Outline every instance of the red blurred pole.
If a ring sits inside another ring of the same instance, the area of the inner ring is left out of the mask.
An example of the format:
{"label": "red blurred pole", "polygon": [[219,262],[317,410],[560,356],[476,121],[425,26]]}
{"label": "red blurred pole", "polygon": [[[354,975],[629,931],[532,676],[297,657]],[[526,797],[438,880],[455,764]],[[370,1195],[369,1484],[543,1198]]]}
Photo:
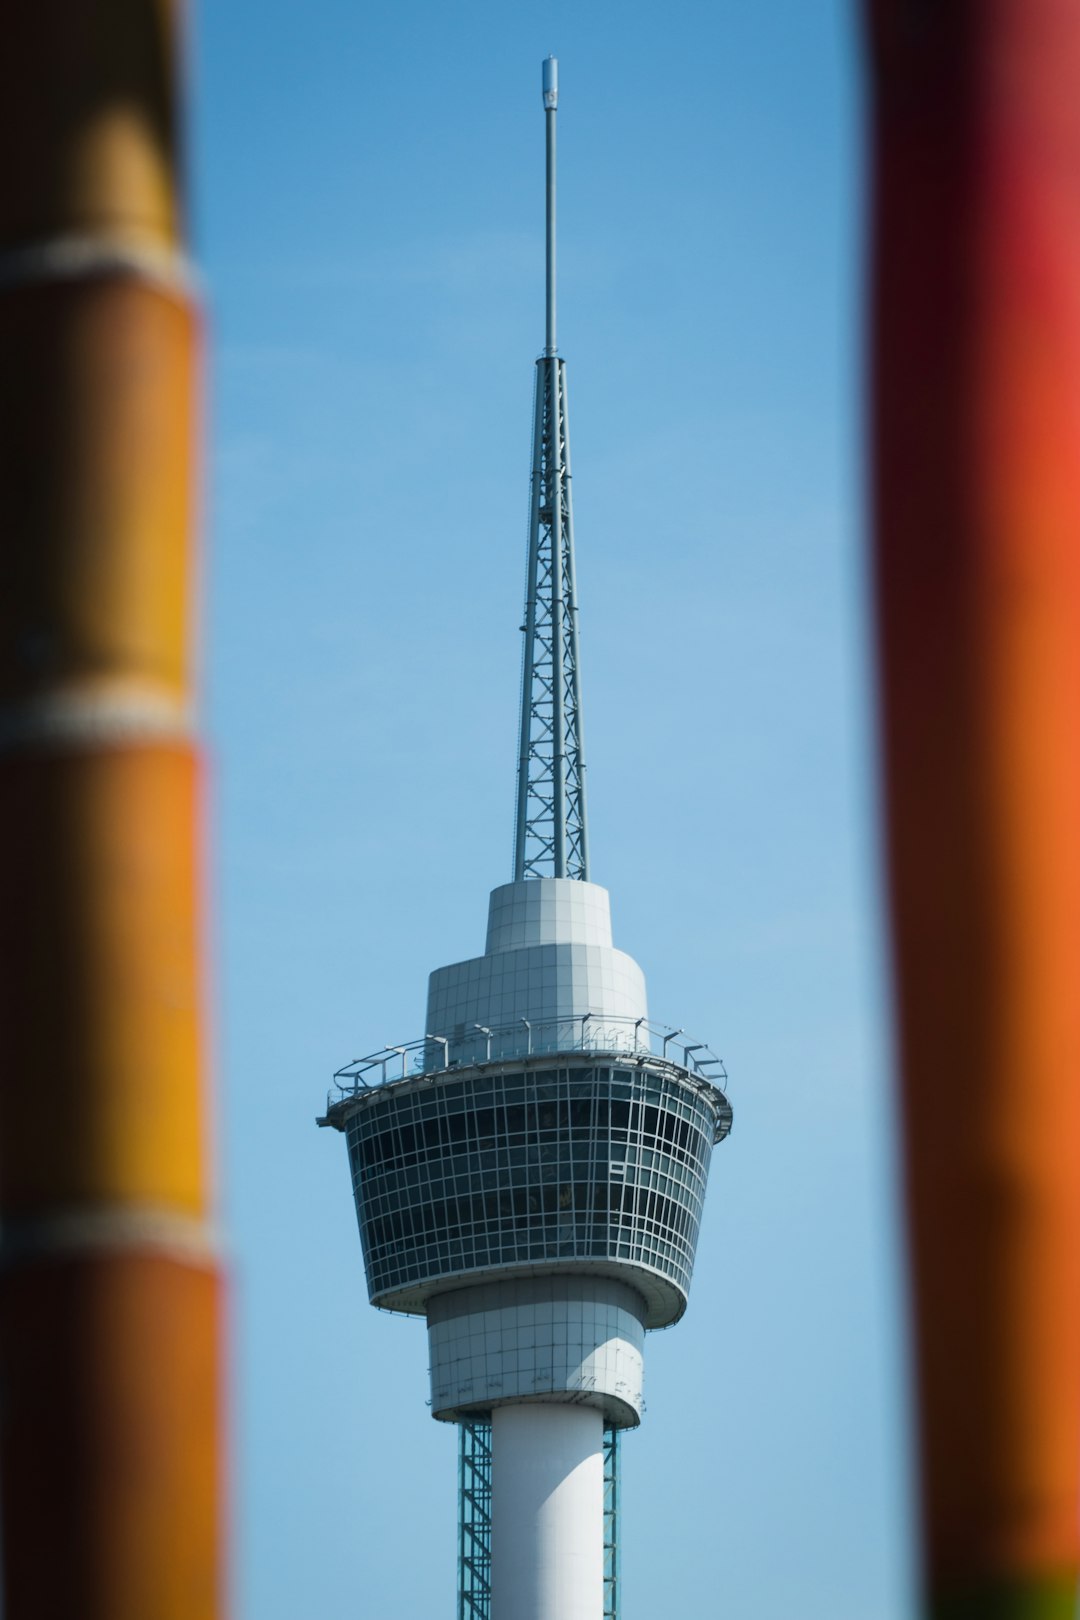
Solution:
{"label": "red blurred pole", "polygon": [[872,51],[874,500],[889,864],[900,1039],[928,1613],[1074,1620],[1080,1548],[1080,4],[1067,0],[868,0]]}
{"label": "red blurred pole", "polygon": [[199,329],[183,247],[177,0],[34,0],[8,9],[0,49],[0,665],[0,1460],[4,1620],[218,1620],[222,1602],[219,1408],[221,1287],[213,1234],[202,1076],[201,985],[201,770],[192,724],[192,614]]}

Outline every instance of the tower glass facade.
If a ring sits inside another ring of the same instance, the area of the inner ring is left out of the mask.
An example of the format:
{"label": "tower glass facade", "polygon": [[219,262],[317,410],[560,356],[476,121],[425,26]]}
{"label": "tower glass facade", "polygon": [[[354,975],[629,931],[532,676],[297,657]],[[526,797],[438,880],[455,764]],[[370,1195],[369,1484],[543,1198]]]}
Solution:
{"label": "tower glass facade", "polygon": [[556,1067],[547,1056],[528,1063],[496,1063],[393,1083],[342,1106],[370,1298],[383,1308],[421,1310],[435,1289],[471,1276],[545,1266],[633,1267],[650,1308],[647,1326],[663,1326],[680,1316],[687,1297],[713,1144],[726,1128],[726,1115],[712,1089],[691,1080],[675,1065],[642,1058],[632,1066],[570,1053]]}

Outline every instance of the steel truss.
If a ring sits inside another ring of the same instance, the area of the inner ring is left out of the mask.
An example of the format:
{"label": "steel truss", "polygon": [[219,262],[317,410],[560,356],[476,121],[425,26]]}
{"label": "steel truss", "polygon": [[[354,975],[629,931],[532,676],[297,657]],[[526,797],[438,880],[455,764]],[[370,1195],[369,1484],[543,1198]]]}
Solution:
{"label": "steel truss", "polygon": [[537,360],[529,545],[519,746],[515,880],[534,877],[588,878],[588,847],[569,437],[565,362],[553,354]]}
{"label": "steel truss", "polygon": [[457,1620],[491,1620],[491,1420],[478,1418],[459,1425],[458,1598]]}
{"label": "steel truss", "polygon": [[[492,1454],[490,1418],[478,1417],[459,1424],[458,1606],[456,1620],[491,1620],[491,1528]],[[604,1620],[618,1620],[619,1580],[620,1563],[618,1529],[619,1502],[621,1486],[620,1431],[607,1425],[604,1431],[604,1503],[603,1516]]]}
{"label": "steel truss", "polygon": [[620,1561],[618,1530],[619,1498],[621,1491],[621,1477],[620,1456],[621,1431],[612,1427],[604,1428],[604,1620],[617,1620],[618,1612]]}

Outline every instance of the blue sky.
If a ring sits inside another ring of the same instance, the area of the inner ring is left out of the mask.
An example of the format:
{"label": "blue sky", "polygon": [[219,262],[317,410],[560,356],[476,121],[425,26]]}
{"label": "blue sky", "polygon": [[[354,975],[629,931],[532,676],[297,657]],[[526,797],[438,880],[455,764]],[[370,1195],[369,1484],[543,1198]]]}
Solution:
{"label": "blue sky", "polygon": [[455,1434],[427,1416],[424,1328],[367,1307],[342,1141],[314,1127],[332,1069],[359,1053],[421,1033],[427,971],[481,949],[488,889],[509,877],[532,364],[543,338],[541,57],[560,56],[560,345],[570,376],[594,877],[611,890],[617,942],[646,968],[653,1015],[708,1040],[727,1060],[737,1123],[716,1159],[691,1308],[682,1325],[648,1342],[646,1424],[624,1444],[624,1614],[897,1620],[910,1611],[906,1436],[884,956],[879,909],[860,457],[861,316],[860,77],[853,7],[830,0],[640,4],[285,5],[202,6],[194,40],[194,231],[207,288],[210,348],[205,687],[216,827],[214,944],[223,1211],[232,1261],[237,1614],[244,1620],[453,1615]]}

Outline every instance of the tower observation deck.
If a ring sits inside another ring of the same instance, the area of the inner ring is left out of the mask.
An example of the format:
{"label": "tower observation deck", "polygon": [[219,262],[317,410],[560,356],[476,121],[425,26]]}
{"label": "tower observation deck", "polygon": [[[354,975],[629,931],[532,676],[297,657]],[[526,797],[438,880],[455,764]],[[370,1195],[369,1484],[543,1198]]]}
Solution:
{"label": "tower observation deck", "polygon": [[321,1121],[346,1137],[370,1300],[381,1308],[424,1316],[428,1322],[432,1415],[460,1426],[459,1620],[604,1620],[618,1614],[618,1435],[641,1422],[644,1333],[676,1323],[686,1307],[711,1153],[732,1125],[723,1067],[707,1047],[649,1019],[643,971],[613,943],[607,891],[590,881],[566,380],[555,331],[555,152],[558,64],[542,64],[547,150],[547,323],[536,379],[513,880],[493,890],[484,954],[437,969],[430,975],[424,1032],[411,1042],[358,1059],[338,1072]]}

